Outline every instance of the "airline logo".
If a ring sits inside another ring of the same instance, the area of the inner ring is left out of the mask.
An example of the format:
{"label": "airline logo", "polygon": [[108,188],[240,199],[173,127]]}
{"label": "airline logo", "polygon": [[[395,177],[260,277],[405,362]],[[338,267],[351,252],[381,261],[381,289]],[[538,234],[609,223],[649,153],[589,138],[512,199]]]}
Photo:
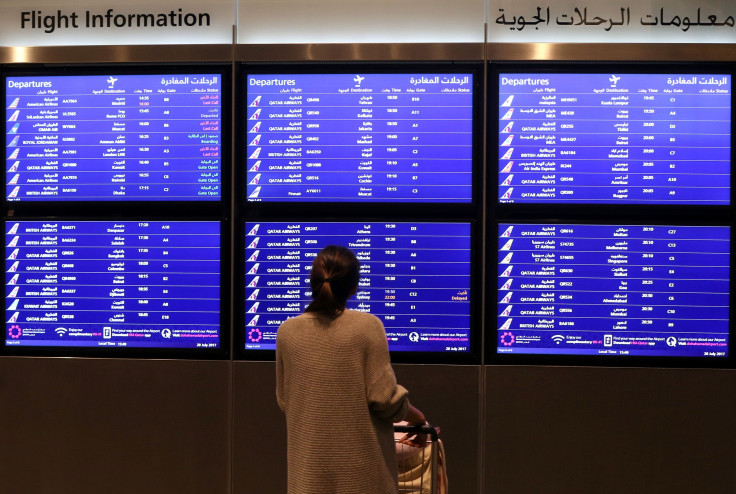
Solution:
{"label": "airline logo", "polygon": [[15,236],[10,242],[8,245],[8,247],[16,247],[17,244],[19,239],[19,236]]}
{"label": "airline logo", "polygon": [[508,318],[503,324],[500,328],[500,330],[508,330],[512,321],[512,318]]}
{"label": "airline logo", "polygon": [[258,231],[260,227],[260,224],[255,224],[247,234],[247,236],[250,236],[257,235]]}
{"label": "airline logo", "polygon": [[12,298],[16,297],[19,291],[19,287],[17,286],[13,288],[11,292],[8,296],[8,298]]}
{"label": "airline logo", "polygon": [[508,279],[500,289],[503,290],[510,290],[513,279]]}
{"label": "airline logo", "polygon": [[259,173],[254,176],[254,177],[249,183],[249,185],[257,185],[259,182],[261,175],[260,173]]}
{"label": "airline logo", "polygon": [[8,121],[13,122],[17,121],[20,112],[19,110],[15,110],[11,116],[8,120]]}
{"label": "airline logo", "polygon": [[19,129],[20,124],[19,123],[15,123],[9,132],[11,134],[16,134]]}
{"label": "airline logo", "polygon": [[261,164],[261,162],[259,159],[251,168],[249,171],[250,172],[258,172]]}
{"label": "airline logo", "polygon": [[16,234],[19,227],[19,223],[17,222],[13,224],[13,225],[7,233],[11,235],[12,235]]}
{"label": "airline logo", "polygon": [[259,241],[260,237],[256,237],[247,248],[256,248]]}
{"label": "airline logo", "polygon": [[19,261],[15,261],[10,267],[7,272],[17,272],[19,264]]}
{"label": "airline logo", "polygon": [[6,283],[9,285],[13,285],[17,284],[19,278],[19,274],[15,274],[11,279],[11,280]]}
{"label": "airline logo", "polygon": [[19,253],[19,249],[14,249],[13,251],[8,258],[8,260],[13,260],[17,259],[18,253]]}
{"label": "airline logo", "polygon": [[512,224],[511,226],[507,227],[507,228],[500,236],[500,237],[505,238],[510,237],[514,227]]}
{"label": "airline logo", "polygon": [[250,118],[251,120],[255,120],[259,119],[260,115],[260,114],[262,110],[260,108],[256,110]]}
{"label": "airline logo", "polygon": [[8,107],[8,109],[16,109],[18,106],[20,99],[19,97],[16,97],[13,101]]}
{"label": "airline logo", "polygon": [[260,103],[262,96],[260,95],[259,94],[249,106],[252,107],[258,107]]}
{"label": "airline logo", "polygon": [[13,165],[12,164],[8,171],[9,172],[14,172],[18,170],[19,165],[19,161],[15,161]]}
{"label": "airline logo", "polygon": [[7,309],[8,311],[12,311],[16,310],[19,302],[19,299],[16,298]]}
{"label": "airline logo", "polygon": [[513,252],[509,252],[505,257],[500,263],[501,264],[510,264],[513,254]]}
{"label": "airline logo", "polygon": [[17,148],[9,155],[8,160],[14,160],[17,158],[19,154],[20,148]]}
{"label": "airline logo", "polygon": [[504,154],[501,159],[511,159],[511,158],[514,148],[509,148]]}
{"label": "airline logo", "polygon": [[510,146],[514,137],[514,135],[509,135],[501,145],[502,146]]}
{"label": "airline logo", "polygon": [[513,239],[509,239],[499,250],[503,251],[507,251],[510,250],[513,242]]}
{"label": "airline logo", "polygon": [[512,174],[510,174],[503,182],[501,185],[503,186],[507,186],[511,185],[511,182],[514,175]]}
{"label": "airline logo", "polygon": [[514,96],[515,95],[510,95],[501,105],[501,107],[507,107],[511,106]]}
{"label": "airline logo", "polygon": [[257,299],[260,289],[256,289],[248,298],[249,301],[252,301]]}
{"label": "airline logo", "polygon": [[20,312],[15,312],[10,318],[7,322],[10,323],[14,323],[18,321],[19,313]]}
{"label": "airline logo", "polygon": [[506,308],[500,315],[500,317],[507,317],[511,315],[511,310],[513,306],[511,305],[510,305],[506,307]]}
{"label": "airline logo", "polygon": [[500,276],[501,277],[510,277],[513,267],[512,265],[509,265]]}
{"label": "airline logo", "polygon": [[256,275],[259,267],[259,263],[257,263],[246,273],[249,275]]}
{"label": "airline logo", "polygon": [[511,109],[509,109],[501,119],[502,120],[510,120],[512,117],[514,110],[512,107]]}
{"label": "airline logo", "polygon": [[257,312],[260,302],[255,302],[247,312],[249,313],[253,313]]}
{"label": "airline logo", "polygon": [[246,286],[249,288],[255,288],[257,285],[259,281],[260,276],[255,276],[251,282]]}
{"label": "airline logo", "polygon": [[510,133],[514,124],[514,122],[509,122],[507,126],[502,130],[502,133]]}
{"label": "airline logo", "polygon": [[249,145],[252,146],[256,146],[258,145],[261,138],[261,136],[259,133],[250,143]]}
{"label": "airline logo", "polygon": [[259,132],[262,123],[261,121],[257,121],[254,126],[250,129],[249,133],[255,133]]}
{"label": "airline logo", "polygon": [[515,162],[511,161],[501,170],[501,173],[507,173],[511,172],[512,167],[514,163]]}
{"label": "airline logo", "polygon": [[19,174],[15,174],[11,179],[8,184],[9,185],[13,185],[17,184],[20,176]]}
{"label": "airline logo", "polygon": [[510,199],[512,194],[513,188],[514,187],[510,187],[501,197],[501,199]]}
{"label": "airline logo", "polygon": [[249,262],[253,262],[257,261],[258,256],[260,251],[258,250],[256,250],[247,261]]}
{"label": "airline logo", "polygon": [[513,292],[509,292],[501,301],[500,303],[509,303],[513,294]]}
{"label": "airline logo", "polygon": [[11,141],[8,145],[8,147],[13,147],[17,146],[19,141],[20,137],[19,135],[16,135]]}
{"label": "airline logo", "polygon": [[249,157],[249,159],[256,159],[258,158],[261,151],[261,149],[259,146]]}
{"label": "airline logo", "polygon": [[259,315],[255,315],[247,324],[247,326],[253,326],[258,324],[259,317],[260,317]]}
{"label": "airline logo", "polygon": [[258,186],[249,196],[249,198],[256,198],[258,197],[261,190],[261,186]]}

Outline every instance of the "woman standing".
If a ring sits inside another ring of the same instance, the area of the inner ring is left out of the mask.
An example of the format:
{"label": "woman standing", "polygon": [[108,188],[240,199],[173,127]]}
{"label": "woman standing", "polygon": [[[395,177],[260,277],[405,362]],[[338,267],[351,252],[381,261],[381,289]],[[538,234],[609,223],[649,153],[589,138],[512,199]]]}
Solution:
{"label": "woman standing", "polygon": [[424,414],[409,403],[407,390],[398,384],[391,366],[385,329],[379,319],[369,314],[345,309],[348,298],[357,292],[359,277],[359,262],[351,251],[344,247],[328,246],[322,250],[314,260],[310,279],[313,300],[304,313],[283,323],[277,333],[276,361],[277,365],[277,402],[286,415],[288,442],[288,494],[395,494],[397,490],[397,473],[393,427],[394,422],[406,420],[413,425],[425,424]]}

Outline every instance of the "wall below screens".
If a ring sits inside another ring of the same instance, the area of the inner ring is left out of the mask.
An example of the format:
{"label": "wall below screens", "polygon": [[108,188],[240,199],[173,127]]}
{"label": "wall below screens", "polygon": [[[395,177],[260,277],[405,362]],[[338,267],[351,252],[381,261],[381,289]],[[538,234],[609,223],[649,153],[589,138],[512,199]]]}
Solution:
{"label": "wall below screens", "polygon": [[[730,439],[736,434],[732,413],[736,404],[736,372],[712,370],[592,368],[579,367],[395,365],[397,376],[431,420],[440,425],[447,450],[448,475],[452,492],[460,494],[585,493],[719,493],[735,491],[736,475],[732,467],[736,446]],[[284,420],[274,401],[274,365],[270,362],[187,361],[31,358],[7,357],[0,359],[0,475],[3,492],[18,494],[97,494],[150,493],[265,494],[285,492],[286,461]],[[485,406],[485,420],[479,420],[480,404]]]}

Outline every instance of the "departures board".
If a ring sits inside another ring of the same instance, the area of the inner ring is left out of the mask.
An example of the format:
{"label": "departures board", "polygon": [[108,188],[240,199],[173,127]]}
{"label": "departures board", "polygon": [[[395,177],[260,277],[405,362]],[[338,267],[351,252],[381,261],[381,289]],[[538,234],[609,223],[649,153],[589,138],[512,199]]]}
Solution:
{"label": "departures board", "polygon": [[68,75],[48,73],[29,76],[5,75],[6,126],[6,198],[7,202],[106,201],[220,201],[222,194],[223,107],[223,76],[218,73],[121,74],[117,73]]}
{"label": "departures board", "polygon": [[500,223],[498,227],[497,298],[497,353],[502,354],[566,355],[605,355],[651,357],[699,357],[703,360],[728,358],[729,326],[731,228],[726,226],[640,225],[606,225],[550,223]]}
{"label": "departures board", "polygon": [[247,106],[245,128],[246,136],[247,202],[357,202],[470,203],[473,199],[474,122],[481,116],[474,113],[474,73],[354,73],[269,74],[248,74],[246,91]]}
{"label": "departures board", "polygon": [[469,353],[471,341],[471,223],[389,222],[315,222],[309,221],[277,222],[247,222],[245,241],[245,350],[274,350],[277,327],[288,318],[301,314],[313,299],[309,281],[312,262],[321,249],[329,245],[341,245],[353,250],[361,265],[361,275],[357,292],[348,302],[348,309],[368,312],[379,317],[385,325],[390,350],[401,352]]}
{"label": "departures board", "polygon": [[539,71],[523,73],[498,73],[498,102],[492,110],[498,124],[498,203],[709,205],[723,206],[731,204],[731,152],[732,79],[729,73],[634,73],[617,71],[588,73],[578,65],[578,72],[563,73]]}
{"label": "departures board", "polygon": [[154,349],[218,349],[221,345],[221,226],[220,221],[134,221],[113,219],[101,221],[66,221],[55,220],[33,221],[5,220],[5,347],[143,348]]}

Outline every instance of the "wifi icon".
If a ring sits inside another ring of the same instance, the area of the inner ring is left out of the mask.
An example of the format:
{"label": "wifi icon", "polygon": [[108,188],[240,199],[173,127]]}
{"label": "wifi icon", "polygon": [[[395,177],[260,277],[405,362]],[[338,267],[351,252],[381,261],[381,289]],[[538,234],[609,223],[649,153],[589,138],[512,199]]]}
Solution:
{"label": "wifi icon", "polygon": [[557,344],[560,344],[566,338],[562,335],[554,335],[550,338]]}
{"label": "wifi icon", "polygon": [[67,333],[67,329],[62,327],[59,327],[55,329],[55,331],[59,336],[63,336]]}

